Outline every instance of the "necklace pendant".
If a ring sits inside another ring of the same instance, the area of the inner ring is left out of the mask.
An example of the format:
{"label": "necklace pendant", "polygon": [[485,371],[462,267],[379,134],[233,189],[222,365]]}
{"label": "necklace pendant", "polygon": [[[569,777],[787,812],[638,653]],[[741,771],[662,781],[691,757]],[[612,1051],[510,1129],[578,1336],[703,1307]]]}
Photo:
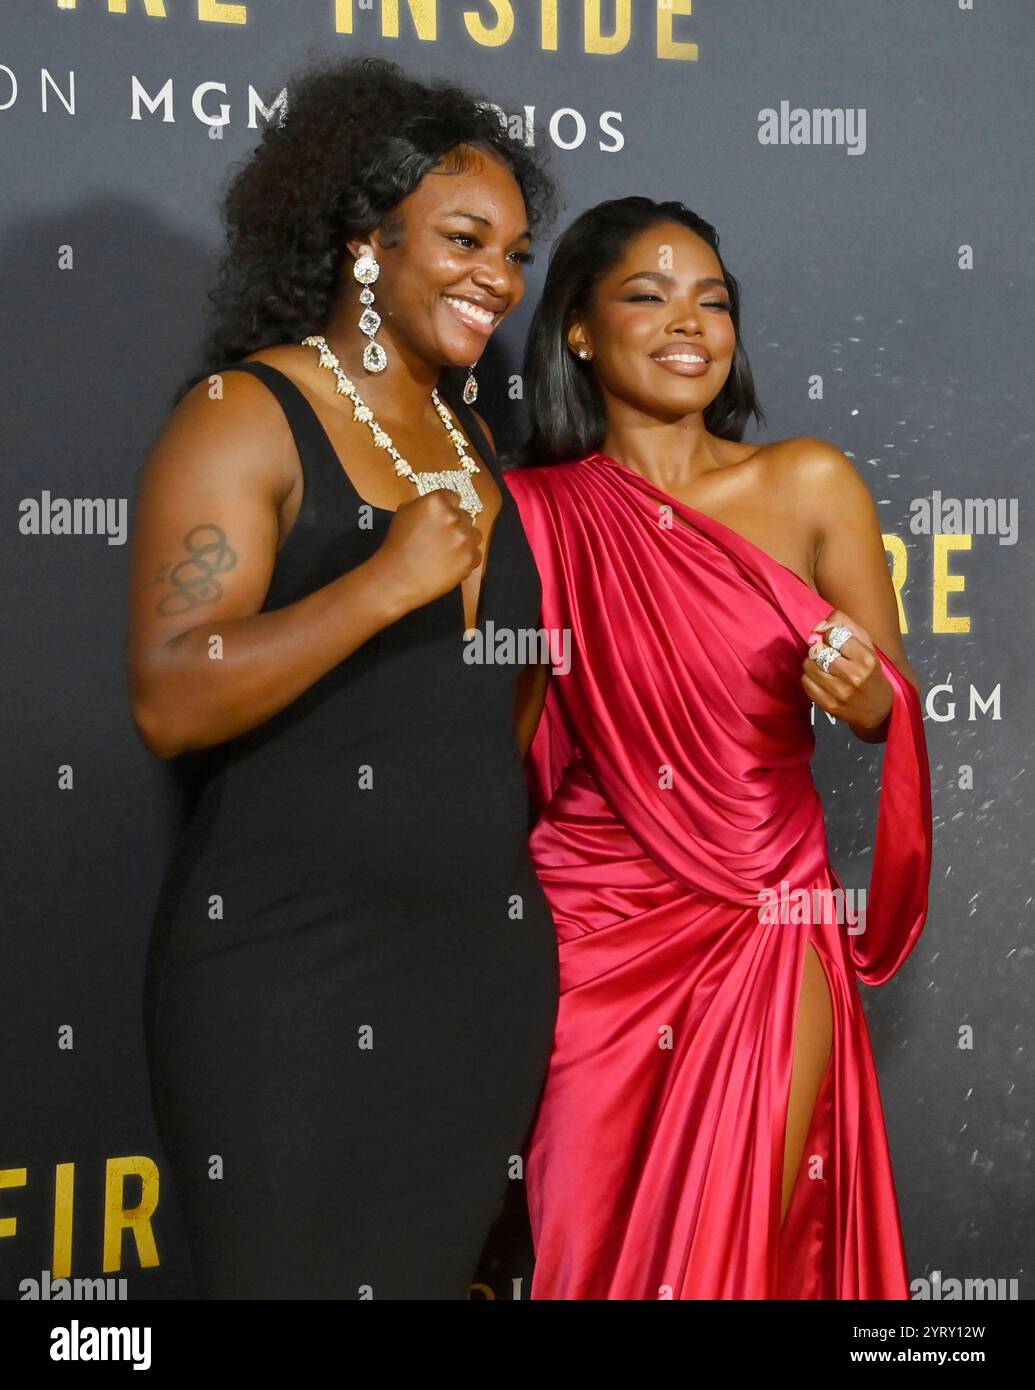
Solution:
{"label": "necklace pendant", "polygon": [[449,471],[434,471],[414,472],[412,478],[420,496],[444,488],[454,491],[460,498],[462,508],[470,513],[472,518],[483,509],[483,505],[471,480],[471,475],[462,469]]}
{"label": "necklace pendant", "polygon": [[[377,446],[385,449],[393,460],[397,475],[411,477],[421,495],[444,487],[458,493],[463,508],[473,517],[484,508],[469,475],[479,472],[478,464],[466,451],[466,440],[462,431],[455,426],[449,410],[433,386],[431,393],[432,403],[459,457],[461,469],[416,473],[395,448],[389,435],[381,428],[369,406],[364,403],[324,337],[313,333],[302,340],[303,345],[317,347],[320,365],[332,371],[336,378],[336,391],[347,396],[353,402],[353,419],[368,424]],[[357,278],[365,286],[359,297],[367,308],[359,324],[371,336],[381,324],[379,317],[370,307],[374,297],[365,287],[378,277],[379,269],[376,262],[363,257],[356,263]],[[381,372],[387,367],[387,355],[381,345],[371,340],[364,349],[363,364],[367,372]],[[473,383],[473,368],[469,376],[469,384]]]}

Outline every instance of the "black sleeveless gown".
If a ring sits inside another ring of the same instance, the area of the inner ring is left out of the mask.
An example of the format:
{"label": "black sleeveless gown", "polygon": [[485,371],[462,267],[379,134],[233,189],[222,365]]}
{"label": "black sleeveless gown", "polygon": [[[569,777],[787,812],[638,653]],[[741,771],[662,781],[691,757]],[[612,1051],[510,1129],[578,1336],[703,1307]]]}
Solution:
{"label": "black sleeveless gown", "polygon": [[[518,665],[465,664],[460,586],[380,632],[262,726],[213,749],[211,770],[164,878],[149,944],[143,1016],[154,1113],[185,1222],[198,1289],[204,1298],[465,1299],[488,1231],[519,1166],[516,1161],[532,1121],[551,1050],[558,995],[557,945],[552,919],[526,852],[529,806],[513,721]],[[224,369],[250,371],[276,395],[292,428],[304,474],[304,502],[277,562],[263,612],[290,604],[362,562],[381,542],[392,515],[360,499],[304,393],[269,364],[251,361]],[[541,586],[516,508],[483,432],[462,400],[448,404],[503,492],[482,583],[478,621],[515,629],[538,626]]]}

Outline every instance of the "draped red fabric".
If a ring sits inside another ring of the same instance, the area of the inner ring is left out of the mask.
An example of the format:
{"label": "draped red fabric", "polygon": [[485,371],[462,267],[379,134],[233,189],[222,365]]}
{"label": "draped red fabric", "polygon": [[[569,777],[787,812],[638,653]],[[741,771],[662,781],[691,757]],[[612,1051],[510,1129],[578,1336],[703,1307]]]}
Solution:
{"label": "draped red fabric", "polygon": [[[811,775],[812,705],[799,680],[809,632],[833,607],[791,570],[733,530],[665,493],[633,470],[597,452],[574,463],[506,472],[543,580],[543,627],[571,631],[571,669],[554,677],[526,765],[540,813],[529,847],[557,924],[561,965],[561,998],[554,1049],[526,1156],[526,1181],[536,1258],[532,1299],[908,1299],[907,1270],[878,1083],[858,985],[888,981],[911,952],[926,919],[932,840],[930,777],[919,696],[884,653],[877,651],[894,695],[883,759],[875,848],[864,913],[836,910],[845,886],[830,864],[822,806]],[[816,949],[830,989],[835,1032],[787,1218],[780,1222],[783,1151],[797,1006],[807,941]]]}

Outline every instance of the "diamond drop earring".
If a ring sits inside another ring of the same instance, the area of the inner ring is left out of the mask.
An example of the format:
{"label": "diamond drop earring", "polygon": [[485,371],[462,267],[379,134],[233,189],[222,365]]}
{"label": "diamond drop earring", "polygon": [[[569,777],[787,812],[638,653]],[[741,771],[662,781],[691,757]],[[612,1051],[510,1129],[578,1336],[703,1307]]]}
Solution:
{"label": "diamond drop earring", "polygon": [[380,273],[380,265],[373,256],[364,254],[357,258],[353,266],[354,277],[363,286],[359,297],[365,308],[358,322],[360,328],[371,340],[364,349],[363,364],[367,372],[376,373],[384,371],[388,361],[385,349],[373,340],[381,325],[381,316],[373,309],[374,295],[369,286],[376,281]]}
{"label": "diamond drop earring", "polygon": [[466,404],[471,405],[477,400],[478,392],[477,382],[474,376],[474,363],[469,368],[468,376],[463,389],[462,398]]}

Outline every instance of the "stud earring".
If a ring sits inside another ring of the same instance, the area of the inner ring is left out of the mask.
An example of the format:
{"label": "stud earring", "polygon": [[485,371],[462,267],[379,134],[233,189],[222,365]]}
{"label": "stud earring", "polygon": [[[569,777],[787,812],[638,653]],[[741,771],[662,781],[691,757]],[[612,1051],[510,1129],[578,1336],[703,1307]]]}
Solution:
{"label": "stud earring", "polygon": [[589,354],[588,350],[584,348],[579,348],[578,354],[580,358],[586,360],[589,358]]}
{"label": "stud earring", "polygon": [[359,297],[365,308],[358,322],[361,331],[371,339],[364,349],[363,364],[367,372],[378,373],[385,370],[388,361],[385,349],[373,340],[381,325],[381,316],[373,309],[374,295],[369,286],[376,281],[380,273],[380,265],[373,256],[364,254],[356,259],[353,266],[354,277],[363,286]]}

